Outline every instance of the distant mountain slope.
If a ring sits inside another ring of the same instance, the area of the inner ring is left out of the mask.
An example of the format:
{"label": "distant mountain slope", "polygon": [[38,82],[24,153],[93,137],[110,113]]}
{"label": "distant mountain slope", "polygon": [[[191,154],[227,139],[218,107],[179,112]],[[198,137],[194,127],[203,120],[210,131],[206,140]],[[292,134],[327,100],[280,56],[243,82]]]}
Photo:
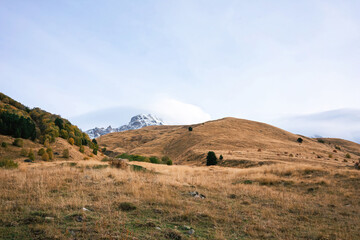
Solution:
{"label": "distant mountain slope", "polygon": [[295,116],[274,121],[274,124],[283,128],[290,131],[305,135],[311,137],[341,138],[360,143],[360,109],[338,109],[335,110],[305,115]]}
{"label": "distant mountain slope", "polygon": [[[138,130],[114,133],[102,136],[97,139],[99,144],[106,147],[110,150],[120,153],[126,152],[132,154],[136,154],[150,156],[169,156],[177,163],[204,164],[205,156],[208,151],[214,151],[219,157],[220,153],[229,164],[231,160],[238,161],[283,161],[287,162],[302,161],[322,161],[329,159],[330,153],[332,158],[343,159],[345,156],[345,150],[334,153],[335,148],[335,144],[326,144],[320,143],[315,139],[299,136],[267,124],[247,120],[232,118],[226,118],[218,120],[211,121],[196,125],[192,125],[194,131],[189,131],[187,126],[156,126],[146,127]],[[303,138],[303,143],[296,142],[299,137]],[[333,161],[328,161],[328,163],[336,163]]]}
{"label": "distant mountain slope", "polygon": [[117,128],[113,128],[110,126],[106,128],[97,128],[91,129],[86,131],[90,138],[96,138],[109,133],[116,132],[120,132],[130,130],[139,129],[148,126],[160,125],[164,125],[164,122],[159,118],[153,115],[149,114],[140,114],[131,118],[130,123]]}

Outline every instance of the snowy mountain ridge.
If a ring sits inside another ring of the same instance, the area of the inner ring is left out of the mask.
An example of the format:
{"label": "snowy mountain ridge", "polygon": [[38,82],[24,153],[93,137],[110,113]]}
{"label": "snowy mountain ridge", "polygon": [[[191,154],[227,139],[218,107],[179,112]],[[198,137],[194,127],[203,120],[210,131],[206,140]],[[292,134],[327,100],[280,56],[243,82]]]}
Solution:
{"label": "snowy mountain ridge", "polygon": [[113,127],[109,126],[106,128],[100,128],[96,127],[92,129],[87,130],[86,132],[89,136],[91,139],[96,138],[109,133],[116,132],[120,132],[130,130],[139,129],[143,127],[157,125],[164,125],[164,122],[159,118],[151,114],[138,114],[140,115],[133,116],[130,121],[129,124],[121,126],[117,128],[111,128]]}

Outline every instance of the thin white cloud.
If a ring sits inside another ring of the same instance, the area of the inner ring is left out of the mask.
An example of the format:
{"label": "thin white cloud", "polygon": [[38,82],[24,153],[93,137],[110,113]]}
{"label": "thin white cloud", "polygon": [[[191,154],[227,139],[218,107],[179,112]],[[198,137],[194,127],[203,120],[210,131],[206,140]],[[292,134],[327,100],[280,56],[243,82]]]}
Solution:
{"label": "thin white cloud", "polygon": [[190,104],[179,101],[175,99],[169,98],[164,98],[159,100],[154,103],[149,105],[149,110],[153,113],[161,118],[168,124],[193,124],[211,120],[211,116],[207,113],[203,111],[200,107]]}
{"label": "thin white cloud", "polygon": [[311,137],[324,137],[341,138],[357,142],[360,142],[360,109],[338,109],[332,111],[322,112],[313,114],[303,115],[288,117],[272,121],[273,124],[277,126],[285,129],[292,132],[305,135]]}

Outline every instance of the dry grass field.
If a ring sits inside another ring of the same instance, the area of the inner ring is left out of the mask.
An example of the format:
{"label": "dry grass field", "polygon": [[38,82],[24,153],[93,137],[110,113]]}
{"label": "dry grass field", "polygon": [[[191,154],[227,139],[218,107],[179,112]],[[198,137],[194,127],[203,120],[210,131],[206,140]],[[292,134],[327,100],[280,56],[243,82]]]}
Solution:
{"label": "dry grass field", "polygon": [[[235,168],[184,166],[175,165],[171,166],[136,162],[130,162],[142,167],[121,169],[109,167],[108,163],[95,160],[86,161],[66,161],[21,163],[17,169],[0,169],[0,239],[7,239],[315,239],[360,239],[360,196],[359,192],[360,180],[360,171],[342,167],[283,163],[244,169]],[[194,197],[188,192],[198,192],[207,198]]]}
{"label": "dry grass field", "polygon": [[[35,162],[23,162],[28,157],[20,156],[21,149],[32,149],[35,153],[43,146],[25,139],[23,148],[11,146],[13,138],[0,135],[0,142],[9,142],[7,147],[0,147],[0,160],[11,159],[18,164],[18,168],[0,168],[0,239],[217,239],[294,239],[315,240],[360,239],[360,171],[354,168],[354,162],[358,161],[360,148],[358,144],[338,139],[314,139],[303,137],[302,144],[296,141],[299,136],[265,124],[231,118],[194,125],[192,132],[188,131],[188,126],[164,126],[148,127],[138,130],[110,134],[97,139],[101,146],[116,155],[120,153],[139,154],[146,156],[170,156],[176,164],[171,166],[141,162],[129,162],[115,167],[107,161],[103,161],[104,155],[93,156],[87,147],[83,153],[63,139],[58,138],[51,146],[55,157],[54,161],[43,161],[36,153]],[[205,157],[208,150],[224,156],[217,166],[205,167]],[[69,159],[60,156],[64,149],[69,149]]]}

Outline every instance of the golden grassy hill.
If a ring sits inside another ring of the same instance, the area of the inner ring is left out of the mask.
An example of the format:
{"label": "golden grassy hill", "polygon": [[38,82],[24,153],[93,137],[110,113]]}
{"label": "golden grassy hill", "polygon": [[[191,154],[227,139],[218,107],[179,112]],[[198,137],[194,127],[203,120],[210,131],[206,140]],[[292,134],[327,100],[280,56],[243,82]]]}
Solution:
{"label": "golden grassy hill", "polygon": [[[207,151],[213,151],[218,155],[223,155],[224,161],[220,164],[228,166],[249,166],[255,164],[263,164],[279,162],[313,162],[337,165],[343,165],[352,164],[352,160],[357,160],[360,153],[360,145],[349,141],[329,139],[324,143],[318,142],[318,139],[313,139],[297,135],[267,124],[247,120],[232,118],[225,118],[219,120],[211,121],[200,124],[192,125],[194,131],[189,131],[187,126],[156,126],[146,127],[141,129],[109,134],[102,136],[97,139],[98,143],[109,150],[119,153],[137,154],[147,156],[158,156],[156,157],[168,156],[174,160],[177,164],[204,164]],[[303,140],[303,143],[298,143],[297,140],[300,136]],[[344,158],[349,151],[351,158]],[[336,146],[340,146],[341,150],[335,149]]]}
{"label": "golden grassy hill", "polygon": [[[65,139],[60,138],[56,138],[55,142],[49,144],[49,148],[51,148],[54,154],[54,160],[67,160],[65,161],[74,160],[79,160],[90,159],[99,160],[103,158],[102,153],[99,152],[97,156],[92,154],[92,149],[84,145],[84,153],[81,153],[78,146],[69,144]],[[23,143],[22,147],[13,146],[12,144],[15,138],[8,136],[0,135],[0,143],[6,142],[8,147],[0,147],[0,159],[11,159],[18,163],[29,158],[26,156],[22,156],[21,151],[25,149],[27,152],[31,149],[35,155],[35,162],[42,162],[42,158],[36,153],[42,148],[46,149],[45,145],[26,139],[22,139]],[[69,157],[64,159],[63,154],[65,149],[69,149]]]}

